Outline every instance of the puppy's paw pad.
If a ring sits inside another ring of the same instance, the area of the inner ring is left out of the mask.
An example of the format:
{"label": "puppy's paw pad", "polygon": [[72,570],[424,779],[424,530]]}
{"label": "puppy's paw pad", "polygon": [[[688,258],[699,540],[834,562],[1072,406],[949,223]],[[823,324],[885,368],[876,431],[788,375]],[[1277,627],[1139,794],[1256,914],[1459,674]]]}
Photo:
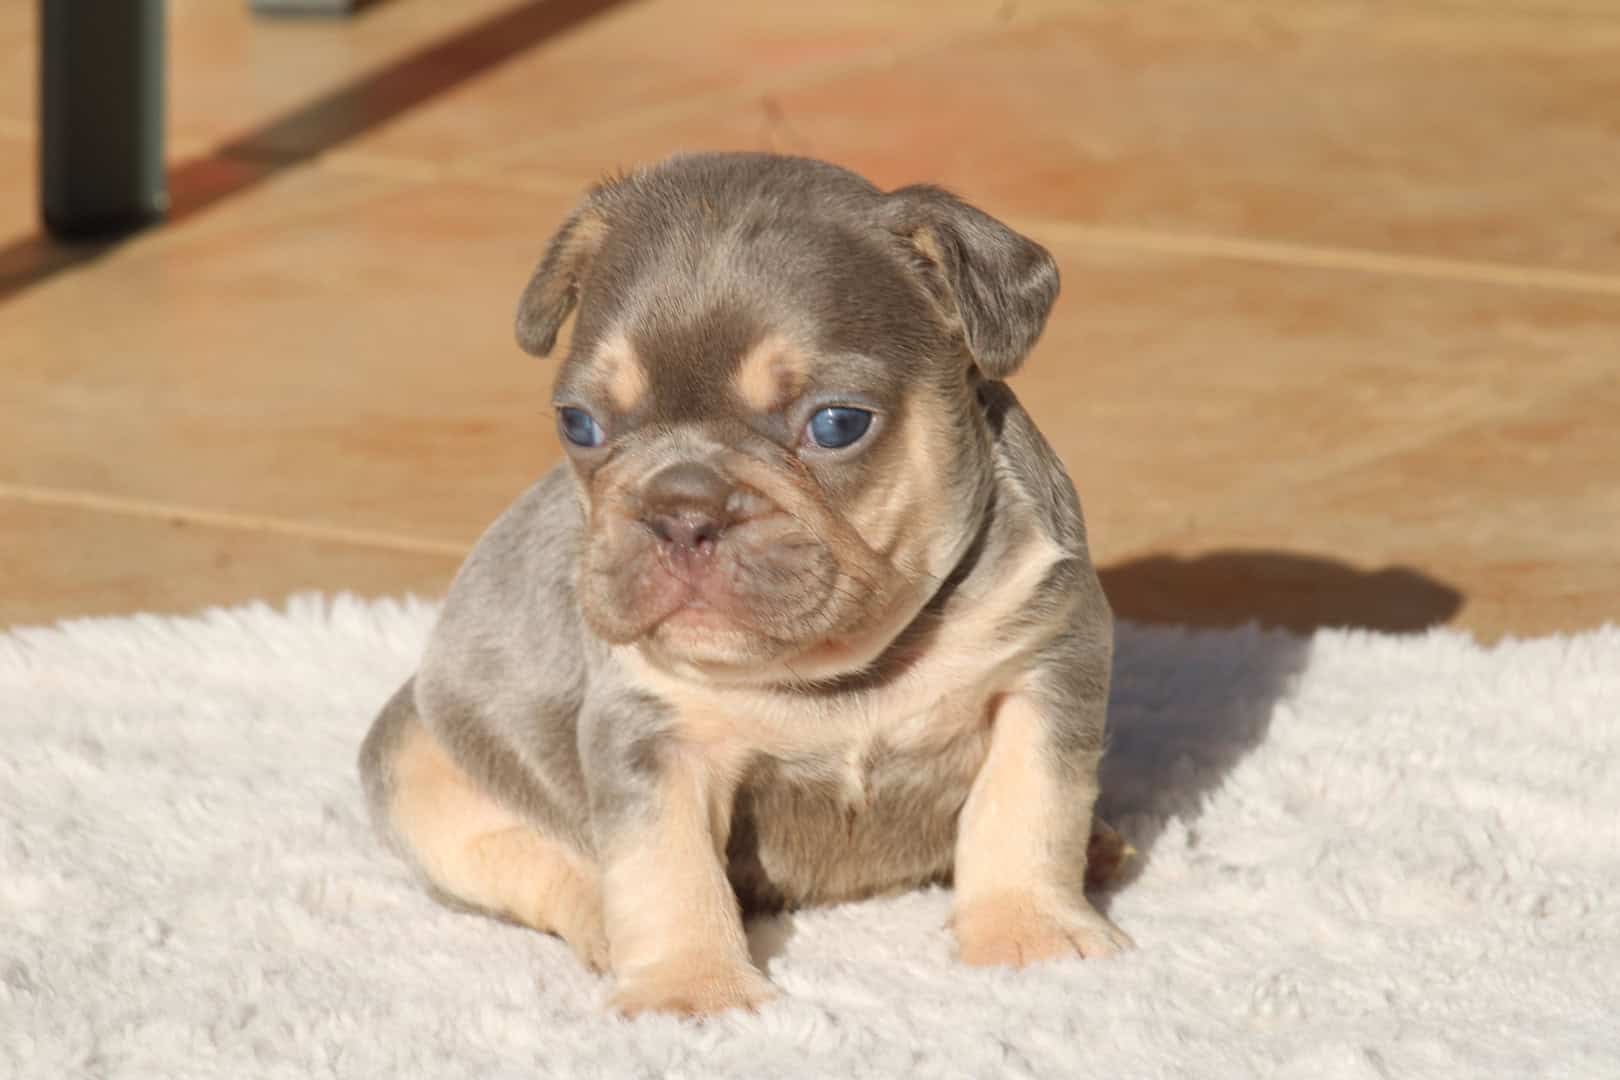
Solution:
{"label": "puppy's paw pad", "polygon": [[613,1006],[628,1017],[647,1012],[663,1012],[696,1017],[737,1009],[753,1010],[778,996],[774,987],[758,972],[743,968],[697,973],[687,971],[653,972],[638,976],[620,986],[613,998]]}
{"label": "puppy's paw pad", "polygon": [[974,901],[958,911],[953,922],[961,960],[969,965],[1022,967],[1044,961],[1077,956],[1095,958],[1112,956],[1134,947],[1131,938],[1087,904],[1065,905],[1054,911],[1029,894],[1020,892],[999,894]]}

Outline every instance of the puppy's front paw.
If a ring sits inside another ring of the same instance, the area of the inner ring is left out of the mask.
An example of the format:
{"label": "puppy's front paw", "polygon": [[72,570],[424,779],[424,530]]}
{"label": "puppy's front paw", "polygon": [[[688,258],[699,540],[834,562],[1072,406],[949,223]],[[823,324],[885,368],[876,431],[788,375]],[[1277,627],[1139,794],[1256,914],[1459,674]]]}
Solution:
{"label": "puppy's front paw", "polygon": [[683,965],[670,965],[641,973],[623,982],[613,997],[613,1006],[629,1017],[648,1011],[667,1012],[690,1016],[703,1016],[733,1009],[754,1009],[779,995],[778,991],[758,972],[744,966],[691,968]]}
{"label": "puppy's front paw", "polygon": [[1085,902],[1060,904],[1043,903],[1035,894],[1022,890],[1009,890],[979,898],[958,909],[953,921],[961,960],[971,965],[1021,967],[1041,961],[1078,955],[1089,958],[1108,957],[1135,947],[1129,936]]}

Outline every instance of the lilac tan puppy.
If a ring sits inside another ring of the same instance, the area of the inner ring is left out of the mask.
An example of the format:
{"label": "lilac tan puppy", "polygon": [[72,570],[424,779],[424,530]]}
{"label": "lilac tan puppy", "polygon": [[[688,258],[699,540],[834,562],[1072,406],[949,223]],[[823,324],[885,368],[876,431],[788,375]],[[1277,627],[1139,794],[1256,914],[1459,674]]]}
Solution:
{"label": "lilac tan puppy", "polygon": [[810,160],[745,153],[681,156],[594,188],[553,237],[518,306],[517,336],[528,352],[548,354],[570,312],[578,317],[553,398],[568,461],[540,478],[484,535],[458,574],[418,671],[383,708],[361,750],[361,774],[379,830],[441,896],[562,936],[589,966],[612,972],[618,1008],[703,1013],[758,1004],[774,994],[745,947],[743,914],[954,882],[953,931],[965,963],[1012,964],[1119,952],[1130,940],[1089,904],[1084,885],[1115,850],[1091,839],[1111,661],[1112,617],[1090,561],[1079,502],[1063,467],[1005,383],[1040,335],[1060,283],[1045,249],[942,190],[922,185],[885,193],[846,170]]}

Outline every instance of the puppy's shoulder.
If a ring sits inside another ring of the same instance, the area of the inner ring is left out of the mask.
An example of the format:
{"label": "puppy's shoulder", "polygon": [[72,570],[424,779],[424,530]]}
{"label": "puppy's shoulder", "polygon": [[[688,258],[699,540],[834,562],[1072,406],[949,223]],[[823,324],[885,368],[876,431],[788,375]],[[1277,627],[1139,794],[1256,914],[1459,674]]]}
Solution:
{"label": "puppy's shoulder", "polygon": [[1010,388],[1004,382],[990,381],[979,386],[979,401],[992,435],[998,497],[1017,501],[1059,550],[1071,556],[1086,556],[1087,550],[1086,534],[1079,497],[1062,462]]}
{"label": "puppy's shoulder", "polygon": [[584,520],[567,467],[559,464],[528,489],[483,533],[452,581],[440,618],[429,640],[419,681],[423,688],[454,683],[464,691],[483,686],[531,686],[538,692],[576,689],[583,684],[594,640],[587,634],[575,597],[574,573]]}
{"label": "puppy's shoulder", "polygon": [[501,806],[581,845],[588,841],[582,810],[585,790],[576,748],[577,719],[590,681],[593,641],[586,633],[574,596],[573,562],[582,516],[567,473],[559,469],[547,474],[513,503],[482,536],[456,575],[413,682],[415,716],[453,763]]}
{"label": "puppy's shoulder", "polygon": [[543,586],[554,584],[572,593],[572,569],[577,558],[583,527],[583,514],[567,464],[558,463],[521,494],[481,535],[453,581],[450,592],[482,589],[494,581],[509,590],[519,576]]}
{"label": "puppy's shoulder", "polygon": [[1007,630],[1012,636],[1025,635],[1052,644],[1054,633],[1063,646],[1058,652],[1068,664],[1066,648],[1095,654],[1111,637],[1111,613],[1091,558],[1080,500],[1061,460],[1008,386],[995,381],[980,386],[980,399],[994,442],[997,501],[1005,518],[1025,522],[1040,534],[1044,542],[1033,547],[1046,550],[1041,573]]}

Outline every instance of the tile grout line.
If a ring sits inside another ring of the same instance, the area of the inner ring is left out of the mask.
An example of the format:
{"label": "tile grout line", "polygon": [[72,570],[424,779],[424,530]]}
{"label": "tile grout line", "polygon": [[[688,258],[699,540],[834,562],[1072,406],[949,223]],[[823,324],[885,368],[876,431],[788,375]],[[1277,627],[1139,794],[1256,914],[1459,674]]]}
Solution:
{"label": "tile grout line", "polygon": [[1104,248],[1264,263],[1294,267],[1349,271],[1395,276],[1612,296],[1620,296],[1620,275],[1544,267],[1327,246],[1058,221],[1008,217],[1024,231],[1044,232]]}
{"label": "tile grout line", "polygon": [[236,513],[142,499],[75,490],[0,483],[0,498],[38,506],[97,511],[131,517],[213,527],[227,530],[265,534],[383,549],[404,553],[464,558],[470,547],[466,544],[262,515]]}

